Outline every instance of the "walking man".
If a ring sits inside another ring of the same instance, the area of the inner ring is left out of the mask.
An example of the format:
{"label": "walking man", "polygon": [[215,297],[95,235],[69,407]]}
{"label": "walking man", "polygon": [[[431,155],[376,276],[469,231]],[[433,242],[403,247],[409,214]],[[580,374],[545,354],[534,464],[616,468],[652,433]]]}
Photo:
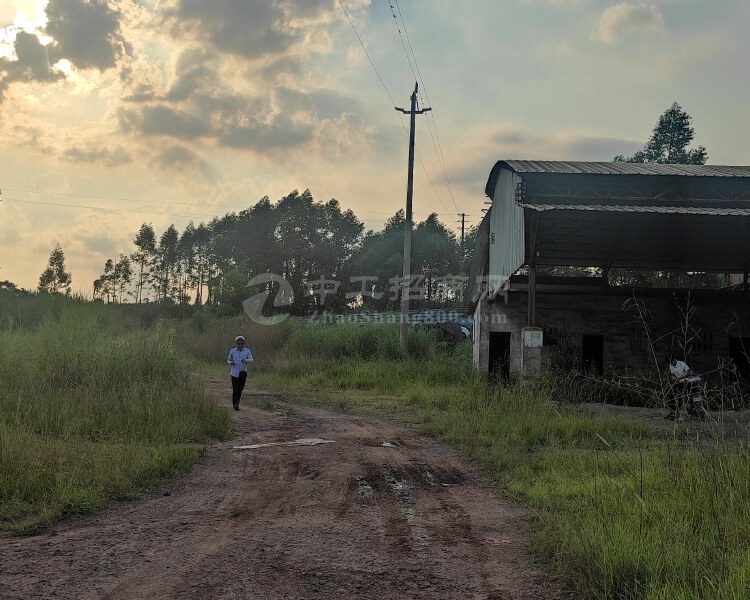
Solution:
{"label": "walking man", "polygon": [[253,362],[253,356],[249,348],[245,348],[245,339],[241,334],[235,338],[235,347],[230,349],[227,358],[227,363],[232,367],[230,371],[233,391],[232,400],[234,410],[239,410],[239,404],[242,392],[244,388],[247,376],[247,365]]}

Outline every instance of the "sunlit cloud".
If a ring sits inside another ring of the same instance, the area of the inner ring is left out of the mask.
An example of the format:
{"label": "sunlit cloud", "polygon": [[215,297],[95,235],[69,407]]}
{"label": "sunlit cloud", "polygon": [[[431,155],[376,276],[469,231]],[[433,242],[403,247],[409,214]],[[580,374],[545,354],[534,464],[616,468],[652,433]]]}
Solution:
{"label": "sunlit cloud", "polygon": [[638,4],[636,5],[624,2],[606,10],[599,19],[598,28],[598,34],[601,40],[608,44],[612,44],[625,37],[644,32],[652,33],[662,31],[665,23],[663,14],[656,5]]}

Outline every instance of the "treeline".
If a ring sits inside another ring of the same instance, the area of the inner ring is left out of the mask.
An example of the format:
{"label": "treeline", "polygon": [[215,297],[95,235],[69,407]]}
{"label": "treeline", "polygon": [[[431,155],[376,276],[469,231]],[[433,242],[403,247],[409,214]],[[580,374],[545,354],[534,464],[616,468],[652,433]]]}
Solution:
{"label": "treeline", "polygon": [[[274,203],[265,197],[246,210],[227,214],[196,226],[191,221],[181,233],[173,224],[159,235],[150,223],[144,223],[133,239],[135,250],[107,260],[102,273],[94,282],[94,297],[108,303],[154,303],[208,305],[223,313],[237,313],[249,293],[248,282],[257,275],[272,274],[288,282],[290,292],[284,299],[285,309],[297,315],[320,309],[339,311],[346,308],[365,307],[380,311],[398,306],[402,277],[404,213],[399,211],[387,221],[382,231],[365,231],[364,225],[351,210],[342,210],[338,201],[316,202],[308,189],[301,194],[296,190]],[[412,241],[410,296],[427,306],[460,304],[476,231],[469,230],[464,243],[433,214],[415,226]]]}

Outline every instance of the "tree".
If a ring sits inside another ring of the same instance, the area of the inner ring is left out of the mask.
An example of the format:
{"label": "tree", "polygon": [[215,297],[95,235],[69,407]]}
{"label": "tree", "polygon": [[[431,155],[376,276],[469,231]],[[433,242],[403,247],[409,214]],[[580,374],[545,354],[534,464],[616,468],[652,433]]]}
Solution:
{"label": "tree", "polygon": [[53,249],[50,255],[47,266],[40,276],[39,280],[38,289],[43,292],[57,293],[64,292],[69,295],[72,282],[71,274],[65,270],[65,258],[63,250],[59,242]]}
{"label": "tree", "polygon": [[675,164],[705,164],[707,157],[706,147],[700,146],[691,150],[686,149],[694,137],[694,129],[691,125],[692,117],[682,109],[678,103],[674,102],[660,117],[647,143],[642,150],[629,157],[619,155],[614,158],[614,162]]}
{"label": "tree", "polygon": [[106,302],[112,303],[115,299],[114,265],[113,259],[108,259],[105,263],[103,274],[93,282],[93,288],[94,298],[99,298]]}
{"label": "tree", "polygon": [[156,238],[153,226],[149,223],[143,223],[133,242],[138,249],[131,255],[131,260],[139,266],[138,279],[136,285],[136,303],[142,302],[143,298],[143,289],[145,280],[147,275],[146,268],[153,260],[156,249]]}
{"label": "tree", "polygon": [[13,292],[20,291],[18,285],[8,280],[2,280],[0,283],[0,290],[5,291],[9,291]]}
{"label": "tree", "polygon": [[157,301],[170,302],[178,298],[180,289],[179,280],[179,256],[178,249],[179,235],[173,223],[164,232],[160,237],[155,259],[154,271],[152,274],[157,292]]}
{"label": "tree", "polygon": [[117,295],[117,301],[122,303],[123,294],[131,282],[133,273],[130,258],[126,255],[121,253],[118,258],[118,260],[114,267],[113,275],[114,285],[114,291]]}
{"label": "tree", "polygon": [[460,245],[455,234],[440,222],[436,213],[431,213],[427,219],[417,225],[412,240],[412,258],[411,273],[423,276],[426,296],[427,301],[431,301],[440,297],[447,297],[450,293],[443,289],[438,289],[433,283],[447,277],[456,275],[461,270],[460,251]]}

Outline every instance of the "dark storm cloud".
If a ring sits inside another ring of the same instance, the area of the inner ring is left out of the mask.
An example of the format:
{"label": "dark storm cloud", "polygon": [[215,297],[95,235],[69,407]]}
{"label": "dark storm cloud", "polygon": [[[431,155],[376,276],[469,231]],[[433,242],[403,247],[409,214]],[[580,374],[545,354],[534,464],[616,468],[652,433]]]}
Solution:
{"label": "dark storm cloud", "polygon": [[127,52],[128,45],[120,33],[119,15],[105,0],[50,0],[46,10],[48,24],[44,32],[53,38],[54,42],[45,46],[40,43],[37,35],[23,31],[17,33],[14,45],[17,60],[0,59],[0,102],[10,83],[17,81],[51,81],[62,78],[62,74],[49,68],[63,58],[82,69],[89,68],[104,70],[115,66],[118,58]]}
{"label": "dark storm cloud", "polygon": [[196,49],[190,49],[182,52],[175,64],[176,77],[166,95],[166,100],[174,102],[188,99],[194,92],[215,87],[219,84],[217,72],[218,68],[218,56],[214,53]]}
{"label": "dark storm cloud", "polygon": [[152,101],[156,99],[156,93],[150,85],[143,83],[139,83],[133,85],[129,94],[123,97],[124,102],[143,103]]}
{"label": "dark storm cloud", "polygon": [[214,0],[210,2],[203,0],[180,0],[175,8],[167,15],[176,18],[170,19],[174,32],[182,37],[191,31],[197,31],[204,36],[217,48],[223,51],[251,58],[256,58],[268,54],[280,53],[287,49],[294,41],[294,35],[284,28],[282,22],[283,12],[276,3],[268,0]]}
{"label": "dark storm cloud", "polygon": [[123,147],[119,146],[112,148],[94,145],[85,147],[77,146],[70,147],[63,152],[63,157],[69,161],[93,164],[99,164],[105,166],[118,166],[132,162],[131,156]]}
{"label": "dark storm cloud", "polygon": [[16,37],[14,45],[17,60],[0,59],[0,102],[9,84],[16,81],[50,81],[61,78],[62,74],[50,71],[49,48],[41,44],[35,35],[24,32],[19,32]]}
{"label": "dark storm cloud", "polygon": [[267,55],[282,54],[299,40],[298,32],[292,24],[294,19],[313,19],[332,9],[330,0],[213,0],[178,0],[174,7],[166,11],[166,18],[174,34],[182,37],[197,32],[199,37],[208,40],[216,49],[249,58],[259,58]]}
{"label": "dark storm cloud", "polygon": [[186,114],[163,105],[144,107],[138,118],[138,130],[145,135],[163,135],[181,139],[193,139],[210,135],[210,129],[203,119]]}
{"label": "dark storm cloud", "polygon": [[156,164],[164,169],[193,170],[197,169],[205,173],[208,171],[208,164],[194,152],[182,146],[172,146],[159,154],[156,159]]}
{"label": "dark storm cloud", "polygon": [[313,126],[294,124],[282,118],[271,124],[259,123],[228,128],[220,134],[218,140],[221,145],[239,149],[246,149],[261,151],[288,148],[304,144],[313,137]]}
{"label": "dark storm cloud", "polygon": [[67,59],[80,68],[93,68],[104,70],[115,66],[118,58],[126,52],[127,45],[120,32],[119,13],[111,8],[110,4],[103,0],[50,0],[46,10],[48,21],[46,31],[55,41],[55,49],[58,57]]}

